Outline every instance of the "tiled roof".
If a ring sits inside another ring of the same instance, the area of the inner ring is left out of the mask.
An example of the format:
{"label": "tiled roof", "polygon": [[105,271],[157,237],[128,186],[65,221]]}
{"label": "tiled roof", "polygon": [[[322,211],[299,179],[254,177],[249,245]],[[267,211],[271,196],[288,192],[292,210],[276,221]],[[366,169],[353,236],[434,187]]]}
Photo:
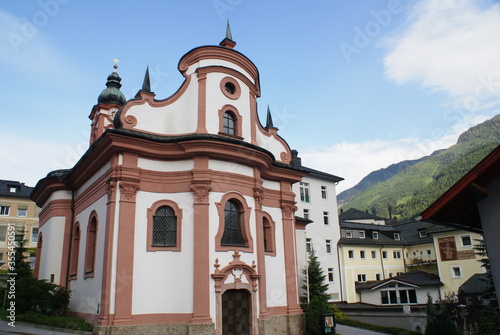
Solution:
{"label": "tiled roof", "polygon": [[491,287],[487,277],[487,273],[481,273],[479,274],[474,274],[465,282],[459,287],[459,291],[463,291],[464,294],[469,295],[480,295],[487,291]]}
{"label": "tiled roof", "polygon": [[[419,244],[432,243],[433,241],[432,237],[428,235],[435,227],[435,225],[430,223],[419,221],[410,222],[394,225],[395,229],[398,229],[401,233],[401,237],[404,241],[406,245],[412,245]],[[420,237],[420,233],[421,229],[426,231],[426,237]]]}
{"label": "tiled roof", "polygon": [[[0,180],[0,196],[13,197],[29,198],[30,194],[33,189],[32,187],[27,186],[23,183],[18,182],[20,181]],[[14,190],[14,192],[11,191]]]}
{"label": "tiled roof", "polygon": [[383,286],[391,282],[400,282],[415,286],[421,287],[436,286],[442,286],[443,284],[440,280],[439,276],[434,274],[416,270],[409,272],[394,277],[379,281],[360,282],[356,282],[356,291],[365,290],[370,290],[378,287]]}
{"label": "tiled roof", "polygon": [[[366,234],[365,238],[341,238],[339,242],[340,244],[375,245],[387,244],[398,245],[418,245],[422,244],[433,243],[432,233],[447,232],[445,231],[457,230],[454,228],[446,227],[423,221],[415,221],[392,225],[382,225],[358,223],[340,221],[340,228],[342,229],[363,230],[367,232],[372,231],[379,231],[379,239],[372,239],[370,233]],[[393,233],[397,233],[400,232],[400,240],[394,240]],[[421,238],[420,234],[421,229],[426,231],[426,236]]]}
{"label": "tiled roof", "polygon": [[396,226],[384,225],[370,224],[364,223],[348,222],[344,221],[340,221],[340,227],[343,228],[359,229],[364,230],[388,231],[392,231],[397,232],[400,230],[393,228]]}
{"label": "tiled roof", "polygon": [[310,168],[303,166],[296,167],[296,168],[301,171],[306,172],[312,177],[318,177],[322,179],[324,179],[335,182],[339,182],[344,180],[344,178],[334,175],[324,172]]}
{"label": "tiled roof", "polygon": [[381,220],[385,220],[385,219],[354,208],[351,208],[339,214],[339,219],[341,220],[368,219]]}
{"label": "tiled roof", "polygon": [[[394,240],[394,233],[399,233],[399,230],[393,226],[372,224],[347,222],[340,221],[340,229],[353,230],[361,230],[365,231],[365,238],[357,238],[355,237],[351,238],[343,237],[339,240],[339,244],[370,245],[404,245],[404,240]],[[376,231],[379,232],[379,239],[372,239],[372,231]]]}

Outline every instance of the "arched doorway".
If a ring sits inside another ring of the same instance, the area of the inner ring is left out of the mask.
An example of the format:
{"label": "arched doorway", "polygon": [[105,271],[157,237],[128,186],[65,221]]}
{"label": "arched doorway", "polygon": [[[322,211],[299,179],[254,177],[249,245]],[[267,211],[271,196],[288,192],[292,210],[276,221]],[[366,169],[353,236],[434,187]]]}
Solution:
{"label": "arched doorway", "polygon": [[251,295],[246,289],[228,289],[222,295],[222,335],[251,335],[251,312],[252,308],[251,303]]}

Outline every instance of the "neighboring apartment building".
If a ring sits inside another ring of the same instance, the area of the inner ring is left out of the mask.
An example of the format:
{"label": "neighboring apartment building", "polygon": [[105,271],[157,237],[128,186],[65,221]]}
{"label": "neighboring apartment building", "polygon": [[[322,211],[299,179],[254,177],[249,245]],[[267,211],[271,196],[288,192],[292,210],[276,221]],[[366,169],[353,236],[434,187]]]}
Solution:
{"label": "neighboring apartment building", "polygon": [[[8,250],[8,226],[12,224],[15,228],[15,238],[18,239],[24,238],[28,242],[24,245],[28,248],[36,248],[38,237],[38,214],[40,210],[30,198],[30,194],[33,188],[17,181],[4,180],[0,180],[0,260],[6,263]],[[35,257],[35,253],[30,251],[30,262],[34,267]]]}
{"label": "neighboring apartment building", "polygon": [[309,221],[302,229],[296,229],[297,258],[299,273],[299,284],[301,295],[307,297],[307,292],[301,288],[305,283],[305,275],[303,271],[306,267],[309,253],[313,248],[325,274],[329,288],[327,292],[330,296],[330,301],[340,301],[340,274],[336,244],[340,237],[339,223],[337,213],[336,186],[343,178],[302,166],[296,151],[292,149],[292,165],[307,173],[300,182],[293,185],[292,190],[296,194],[297,208],[295,215]]}
{"label": "neighboring apartment building", "polygon": [[[350,303],[359,302],[373,303],[373,299],[365,300],[369,297],[360,291],[377,287],[376,283],[384,283],[387,279],[400,276],[412,272],[416,273],[423,272],[438,275],[441,283],[435,280],[431,281],[436,289],[439,287],[439,295],[435,298],[442,297],[449,292],[457,292],[459,287],[474,274],[484,272],[473,249],[474,240],[480,239],[480,235],[420,221],[416,221],[394,225],[381,225],[347,222],[340,222],[341,236],[338,247],[342,267],[342,299]],[[380,300],[380,304],[403,304],[406,300],[399,298],[390,300]],[[426,303],[417,298],[410,303],[421,304]],[[428,279],[424,278],[420,283],[429,283]],[[370,285],[359,285],[362,283],[370,283]],[[423,276],[417,276],[420,280]]]}

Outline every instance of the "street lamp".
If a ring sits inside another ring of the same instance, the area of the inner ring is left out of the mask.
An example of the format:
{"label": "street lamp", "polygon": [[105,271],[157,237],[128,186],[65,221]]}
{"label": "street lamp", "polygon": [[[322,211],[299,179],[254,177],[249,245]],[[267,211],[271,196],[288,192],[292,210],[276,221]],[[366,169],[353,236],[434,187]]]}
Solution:
{"label": "street lamp", "polygon": [[461,304],[457,306],[459,313],[463,320],[463,330],[464,334],[468,334],[466,320],[467,312],[466,305],[462,304]]}

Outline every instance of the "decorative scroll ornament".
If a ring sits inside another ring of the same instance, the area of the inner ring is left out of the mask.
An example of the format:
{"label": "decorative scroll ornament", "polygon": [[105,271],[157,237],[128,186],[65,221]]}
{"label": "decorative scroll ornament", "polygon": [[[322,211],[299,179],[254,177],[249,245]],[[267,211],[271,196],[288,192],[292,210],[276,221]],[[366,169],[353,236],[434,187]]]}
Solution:
{"label": "decorative scroll ornament", "polygon": [[193,191],[195,196],[195,202],[208,202],[208,198],[209,194],[212,189],[209,184],[195,184],[190,186]]}
{"label": "decorative scroll ornament", "polygon": [[294,212],[297,211],[298,208],[295,206],[291,204],[285,204],[282,204],[281,210],[282,208],[283,217],[289,219],[293,219],[294,215]]}
{"label": "decorative scroll ornament", "polygon": [[106,188],[106,192],[108,196],[108,198],[110,201],[116,189],[116,181],[112,180],[109,180],[107,183]]}
{"label": "decorative scroll ornament", "polygon": [[128,183],[120,183],[121,193],[126,200],[131,200],[135,197],[136,193],[139,188],[139,186],[138,184]]}
{"label": "decorative scroll ornament", "polygon": [[254,197],[258,204],[262,206],[264,198],[263,191],[262,189],[254,188]]}
{"label": "decorative scroll ornament", "polygon": [[234,283],[228,285],[234,285],[237,289],[242,283],[242,279],[244,275],[247,279],[251,288],[254,292],[258,290],[258,280],[261,276],[256,271],[256,265],[254,260],[251,266],[244,262],[240,260],[241,255],[236,250],[233,255],[233,259],[228,265],[221,269],[220,268],[219,260],[217,258],[214,265],[215,269],[211,276],[215,281],[215,286],[216,292],[221,292],[222,285],[226,282],[228,276],[232,275],[234,278]]}

